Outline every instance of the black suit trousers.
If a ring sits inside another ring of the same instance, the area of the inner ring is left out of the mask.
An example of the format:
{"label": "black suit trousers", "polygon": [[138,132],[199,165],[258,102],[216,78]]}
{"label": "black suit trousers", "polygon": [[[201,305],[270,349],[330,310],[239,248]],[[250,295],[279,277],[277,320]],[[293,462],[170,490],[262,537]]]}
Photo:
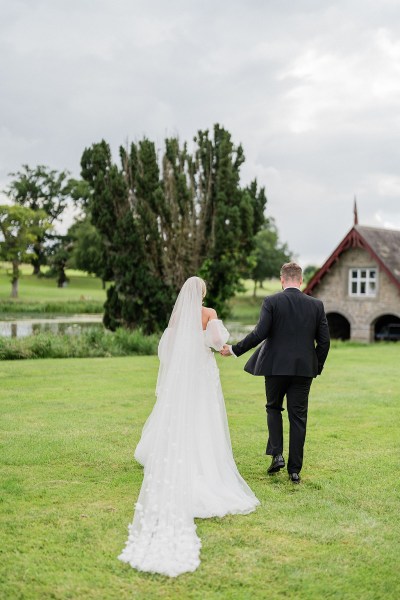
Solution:
{"label": "black suit trousers", "polygon": [[289,473],[300,473],[303,462],[303,452],[306,434],[308,399],[312,378],[299,376],[267,376],[265,380],[266,395],[267,401],[266,408],[269,437],[265,454],[274,456],[283,453],[283,425],[282,421],[283,401],[286,394],[288,415],[290,427],[289,434],[289,453],[287,467]]}

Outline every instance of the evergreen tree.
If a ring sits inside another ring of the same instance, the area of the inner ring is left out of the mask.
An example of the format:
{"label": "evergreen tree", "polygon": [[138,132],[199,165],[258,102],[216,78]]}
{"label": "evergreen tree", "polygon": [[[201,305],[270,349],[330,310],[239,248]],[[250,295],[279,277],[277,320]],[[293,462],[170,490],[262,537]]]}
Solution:
{"label": "evergreen tree", "polygon": [[240,184],[240,168],[245,159],[241,145],[235,148],[229,132],[215,124],[213,140],[210,140],[208,132],[200,132],[196,140],[198,145],[196,154],[199,172],[199,178],[201,227],[203,232],[201,251],[202,262],[199,271],[208,283],[208,301],[219,313],[222,318],[226,316],[228,309],[227,302],[241,287],[240,280],[248,266],[248,259],[254,247],[254,236],[263,224],[266,199],[264,189],[258,190],[256,181],[242,191]]}
{"label": "evergreen tree", "polygon": [[164,271],[166,279],[176,291],[180,288],[190,273],[196,273],[198,266],[198,249],[195,186],[195,172],[193,159],[188,153],[186,143],[181,149],[178,138],[165,139],[165,151],[163,159],[163,170],[162,179],[164,199],[163,209],[159,214],[160,234],[163,245],[163,251]]}
{"label": "evergreen tree", "polygon": [[154,143],[147,139],[120,150],[121,167],[113,164],[109,146],[103,141],[85,150],[81,162],[83,178],[91,192],[85,192],[92,222],[99,233],[107,263],[106,269],[114,283],[108,290],[104,323],[112,329],[120,325],[131,327],[141,326],[145,331],[153,331],[165,326],[174,298],[187,277],[197,274],[205,278],[208,286],[208,302],[217,309],[223,318],[226,314],[228,301],[240,287],[240,279],[249,267],[248,261],[254,248],[254,236],[263,225],[266,200],[264,189],[259,190],[256,180],[243,190],[240,185],[240,168],[244,161],[243,148],[233,144],[229,132],[215,124],[212,139],[207,131],[198,131],[193,154],[175,138],[166,139],[161,173]]}
{"label": "evergreen tree", "polygon": [[132,145],[130,157],[126,152],[121,150],[125,168],[121,169],[112,163],[110,149],[104,141],[85,150],[81,162],[83,178],[91,185],[93,192],[90,207],[93,222],[102,237],[114,283],[107,291],[104,320],[105,326],[113,330],[120,326],[134,327],[141,326],[145,332],[150,332],[165,324],[171,299],[171,292],[160,273],[161,263],[161,244],[156,233],[157,221],[155,216],[160,195],[159,191],[158,168],[154,146],[145,139],[138,147]]}

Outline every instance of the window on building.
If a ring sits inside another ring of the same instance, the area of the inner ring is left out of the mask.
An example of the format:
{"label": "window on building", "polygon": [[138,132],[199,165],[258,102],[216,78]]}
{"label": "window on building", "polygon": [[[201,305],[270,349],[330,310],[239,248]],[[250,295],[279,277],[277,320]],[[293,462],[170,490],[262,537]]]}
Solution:
{"label": "window on building", "polygon": [[372,297],[376,295],[377,289],[377,269],[373,268],[354,268],[349,270],[349,296],[365,296]]}

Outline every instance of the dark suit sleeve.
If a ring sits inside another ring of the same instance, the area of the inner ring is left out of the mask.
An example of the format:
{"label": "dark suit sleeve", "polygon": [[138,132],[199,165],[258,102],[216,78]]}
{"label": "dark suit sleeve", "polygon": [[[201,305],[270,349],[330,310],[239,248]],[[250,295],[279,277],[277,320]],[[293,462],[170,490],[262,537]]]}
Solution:
{"label": "dark suit sleeve", "polygon": [[323,367],[329,351],[330,345],[330,337],[328,324],[324,309],[322,302],[320,302],[320,312],[316,335],[315,339],[316,341],[316,351],[318,362],[318,374],[321,374]]}
{"label": "dark suit sleeve", "polygon": [[256,346],[267,338],[272,324],[272,307],[269,298],[265,298],[261,310],[259,321],[253,331],[246,336],[243,340],[232,346],[232,350],[236,356],[240,356],[252,348],[256,347]]}

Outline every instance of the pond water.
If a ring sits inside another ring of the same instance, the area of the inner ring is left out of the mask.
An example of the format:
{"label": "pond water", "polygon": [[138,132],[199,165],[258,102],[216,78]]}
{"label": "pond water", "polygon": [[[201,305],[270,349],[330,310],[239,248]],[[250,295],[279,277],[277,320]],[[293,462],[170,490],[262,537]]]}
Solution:
{"label": "pond water", "polygon": [[[102,315],[98,315],[80,314],[82,315],[61,316],[50,318],[23,318],[4,320],[0,320],[0,336],[7,337],[17,337],[19,338],[43,332],[50,332],[55,334],[78,335],[85,331],[86,329],[96,327],[103,328],[102,319]],[[225,324],[230,334],[230,339],[236,340],[240,339],[253,330],[254,325],[245,325],[239,322],[233,321],[227,321]]]}
{"label": "pond water", "polygon": [[50,332],[55,334],[78,335],[86,329],[96,327],[103,328],[102,315],[94,315],[83,314],[79,315],[63,316],[49,318],[20,318],[0,321],[0,336],[7,337],[17,337],[19,338],[43,332]]}
{"label": "pond water", "polygon": [[244,324],[238,321],[225,321],[225,325],[230,334],[230,341],[228,341],[229,344],[233,340],[239,340],[244,337],[254,329],[255,324],[249,325]]}

